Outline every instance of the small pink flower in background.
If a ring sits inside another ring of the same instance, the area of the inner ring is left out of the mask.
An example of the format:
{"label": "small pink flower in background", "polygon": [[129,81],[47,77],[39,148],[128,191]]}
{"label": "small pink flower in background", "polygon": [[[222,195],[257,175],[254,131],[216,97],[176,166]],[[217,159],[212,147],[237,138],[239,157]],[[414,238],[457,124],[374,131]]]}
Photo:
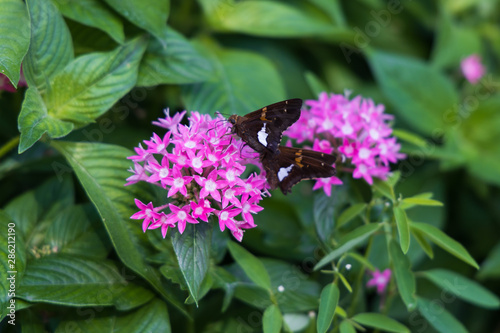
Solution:
{"label": "small pink flower in background", "polygon": [[[17,91],[11,83],[8,77],[1,73],[0,74],[0,91],[5,91],[14,93]],[[18,83],[18,88],[27,86],[24,76],[21,68],[21,74],[20,79]]]}
{"label": "small pink flower in background", "polygon": [[143,221],[143,230],[161,228],[162,236],[165,237],[169,228],[177,228],[180,233],[184,233],[187,223],[208,223],[210,215],[218,220],[220,231],[228,228],[235,238],[241,242],[244,230],[256,227],[252,215],[264,209],[258,205],[269,186],[263,173],[254,173],[246,177],[242,177],[248,163],[256,164],[262,169],[257,154],[245,146],[243,142],[230,135],[230,128],[221,116],[212,119],[209,115],[203,115],[193,111],[188,119],[189,125],[180,124],[186,112],[177,113],[171,118],[167,108],[164,118],[153,123],[168,130],[164,136],[153,133],[152,139],[144,141],[145,148],[141,145],[135,149],[136,155],[128,157],[134,162],[134,167],[128,170],[134,174],[127,179],[127,186],[143,180],[165,189],[165,202],[156,207],[151,203],[145,204],[136,198],[136,204],[139,209],[131,218]]}
{"label": "small pink flower in background", "polygon": [[378,269],[374,271],[369,271],[369,272],[372,276],[372,278],[367,282],[366,286],[369,287],[376,287],[378,295],[379,294],[383,294],[385,291],[390,281],[391,275],[391,271],[390,269],[386,269],[382,272],[381,273]]}
{"label": "small pink flower in background", "polygon": [[[307,141],[313,142],[313,150],[329,153],[334,152],[343,154],[342,171],[351,171],[354,178],[364,178],[369,184],[373,184],[373,177],[386,179],[389,172],[389,162],[394,163],[406,156],[400,153],[400,146],[392,136],[392,129],[389,125],[394,116],[384,113],[384,105],[377,105],[370,99],[365,99],[360,96],[349,99],[349,94],[341,95],[323,93],[319,95],[319,100],[306,100],[304,104],[310,108],[302,110],[300,119],[284,133],[289,137],[300,143]],[[342,181],[337,176],[326,179],[317,179],[313,189],[323,188],[327,196],[331,196],[331,185],[341,185]],[[344,167],[352,164],[352,168]]]}
{"label": "small pink flower in background", "polygon": [[470,83],[475,84],[480,80],[485,73],[485,69],[481,62],[480,56],[476,54],[473,54],[462,60],[461,65],[461,69],[464,76]]}

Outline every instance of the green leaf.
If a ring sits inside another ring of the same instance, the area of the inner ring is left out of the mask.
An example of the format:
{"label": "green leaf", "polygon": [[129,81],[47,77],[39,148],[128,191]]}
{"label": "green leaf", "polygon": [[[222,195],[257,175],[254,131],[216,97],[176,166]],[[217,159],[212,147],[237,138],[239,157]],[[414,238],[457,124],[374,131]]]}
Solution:
{"label": "green leaf", "polygon": [[198,303],[200,287],[208,271],[210,260],[210,256],[211,234],[212,230],[208,223],[201,223],[196,225],[188,224],[183,234],[176,232],[172,237],[172,242],[183,277],[187,284],[191,296],[198,306]]}
{"label": "green leaf", "polygon": [[[218,50],[213,57],[213,63],[216,67],[217,75],[211,81],[190,85],[186,85],[182,91],[182,96],[187,110],[197,110],[203,113],[212,113],[216,111],[223,113],[244,115],[265,105],[285,99],[285,90],[280,76],[273,64],[267,59],[256,53],[246,51]],[[205,53],[210,53],[206,47]]]}
{"label": "green leaf", "polygon": [[107,257],[109,251],[102,239],[103,235],[97,233],[89,218],[89,211],[82,205],[72,206],[62,206],[58,211],[48,228],[44,238],[44,243],[49,245],[53,248],[57,248],[57,252],[66,254],[83,256],[87,258],[99,258],[103,259]]}
{"label": "green leaf", "polygon": [[334,217],[336,197],[334,196],[327,196],[323,191],[319,194],[314,196],[314,204],[313,209],[314,223],[317,235],[323,243],[327,243],[331,236],[335,227],[335,222]]}
{"label": "green leaf", "polygon": [[366,258],[359,254],[355,252],[350,252],[346,255],[353,258],[360,263],[370,270],[373,271],[377,270],[376,269],[374,265]]}
{"label": "green leaf", "polygon": [[448,10],[442,9],[440,11],[439,23],[437,31],[437,37],[432,51],[431,60],[432,64],[437,68],[452,67],[457,67],[462,59],[472,54],[480,54],[482,48],[480,35],[474,29],[463,26],[454,22],[451,14]]}
{"label": "green leaf", "polygon": [[[210,60],[196,50],[194,46],[184,37],[169,26],[162,34],[161,38],[162,42],[156,39],[150,40],[146,52],[139,68],[138,86],[153,86],[161,84],[182,84],[202,82],[210,79],[216,73]],[[169,46],[166,49],[164,43]]]}
{"label": "green leaf", "polygon": [[292,332],[307,332],[309,331],[305,331],[307,327],[311,325],[312,321],[310,317],[307,314],[303,313],[287,313],[283,315],[284,327],[289,327]]}
{"label": "green leaf", "polygon": [[3,8],[0,12],[0,73],[5,74],[10,80],[14,87],[16,87],[20,78],[20,74],[21,62],[23,58],[28,50],[30,41],[30,24],[28,15],[25,4],[20,0],[0,0],[0,8]]}
{"label": "green leaf", "polygon": [[381,228],[382,224],[371,223],[366,225],[361,226],[350,232],[343,237],[339,245],[336,249],[329,253],[325,256],[315,265],[314,270],[317,270],[353,248],[364,243],[368,238],[380,228]]}
{"label": "green leaf", "polygon": [[209,275],[210,273],[212,277],[214,282],[214,288],[222,288],[224,291],[224,298],[222,303],[222,307],[221,311],[224,312],[226,311],[232,300],[234,295],[237,279],[230,273],[226,270],[220,266],[215,266],[209,270]]}
{"label": "green leaf", "polygon": [[432,247],[430,243],[426,240],[424,236],[419,230],[413,229],[411,231],[413,235],[419,244],[421,248],[422,248],[429,258],[433,259],[434,255]]}
{"label": "green leaf", "polygon": [[[24,193],[13,199],[5,206],[5,210],[16,224],[17,232],[21,234],[24,238],[31,241],[28,246],[36,245],[41,233],[37,228],[40,227],[44,228],[39,221],[46,218],[48,213],[52,211],[58,211],[60,207],[69,206],[73,206],[74,202],[74,189],[71,177],[67,176],[63,177],[56,177],[50,178],[35,189]],[[47,218],[52,221],[52,217]]]}
{"label": "green leaf", "polygon": [[79,332],[122,332],[133,333],[154,332],[171,333],[168,309],[165,303],[159,299],[155,299],[141,307],[126,313],[116,313],[112,315],[104,315],[94,316],[90,321],[87,316],[82,316],[82,309],[76,310],[75,314],[69,317],[66,321],[62,321],[57,328],[56,333],[62,333],[67,332],[68,327]]}
{"label": "green leaf", "polygon": [[134,198],[146,198],[150,196],[149,189],[138,185],[131,187],[124,188],[125,179],[131,175],[127,170],[130,165],[126,158],[134,153],[122,147],[97,143],[86,143],[52,142],[53,146],[67,159],[90,199],[96,207],[101,217],[115,249],[122,262],[128,267],[146,280],[166,299],[179,309],[183,314],[187,315],[179,301],[164,288],[158,273],[144,262],[143,256],[134,245],[138,241],[128,228],[123,228],[132,222],[128,219],[135,211]]}
{"label": "green leaf", "polygon": [[271,290],[271,281],[268,273],[265,268],[263,264],[259,259],[242,247],[234,242],[228,242],[228,248],[232,256],[245,273],[250,279],[253,282],[257,285],[267,290]]}
{"label": "green leaf", "polygon": [[50,114],[59,119],[69,120],[79,124],[86,124],[93,121],[105,112],[123,96],[135,86],[139,64],[146,47],[146,42],[144,38],[137,38],[109,53],[97,53],[81,56],[70,64],[61,72],[55,76],[52,82],[53,91],[47,96],[47,107]]}
{"label": "green leaf", "polygon": [[410,125],[424,134],[432,135],[435,129],[444,129],[446,124],[444,118],[445,113],[455,109],[458,104],[458,96],[450,80],[437,70],[420,60],[381,52],[373,52],[369,58],[371,66],[377,80],[386,96],[394,106],[399,115]]}
{"label": "green leaf", "polygon": [[491,279],[500,277],[500,243],[498,243],[489,253],[487,257],[483,262],[480,270],[476,277],[479,279]]}
{"label": "green leaf", "polygon": [[317,326],[317,333],[326,333],[332,322],[339,299],[339,290],[336,284],[330,283],[324,287],[321,293],[320,299],[320,303],[318,311]]}
{"label": "green leaf", "polygon": [[[466,301],[479,306],[492,309],[500,308],[500,299],[494,294],[477,283],[461,275],[451,271],[443,269],[434,269],[419,273],[444,290]],[[446,299],[450,299],[449,295]]]}
{"label": "green leaf", "polygon": [[73,123],[61,120],[50,114],[39,92],[34,88],[30,87],[27,91],[22,106],[18,121],[18,128],[21,133],[18,151],[20,153],[24,152],[39,140],[43,134],[47,133],[49,137],[54,138],[62,137],[70,133],[74,127]]}
{"label": "green leaf", "polygon": [[402,208],[398,206],[394,206],[393,211],[397,226],[400,241],[400,245],[403,252],[405,254],[408,252],[410,244],[410,231],[409,222],[407,218],[406,213]]}
{"label": "green leaf", "polygon": [[263,258],[262,261],[270,277],[272,289],[275,290],[275,295],[280,309],[283,313],[302,312],[317,309],[318,305],[318,296],[320,293],[320,285],[315,281],[305,278],[302,271],[292,264],[278,260],[272,259],[267,259]]}
{"label": "green leaf", "polygon": [[166,27],[167,18],[169,14],[170,0],[143,0],[139,1],[131,0],[103,0],[111,7],[132,23],[147,31],[159,39],[161,39],[163,32]]}
{"label": "green leaf", "polygon": [[283,320],[282,315],[278,307],[274,304],[268,307],[264,312],[262,321],[263,325],[263,333],[277,333],[281,332],[281,329]]}
{"label": "green leaf", "polygon": [[420,148],[427,148],[428,144],[428,142],[422,137],[414,133],[407,131],[399,129],[394,129],[392,133],[397,138],[410,143]]}
{"label": "green leaf", "polygon": [[366,209],[367,205],[366,203],[358,203],[352,205],[348,208],[343,211],[339,217],[338,220],[337,224],[337,228],[339,228],[343,225],[349,222],[353,219],[359,215]]}
{"label": "green leaf", "polygon": [[402,200],[403,203],[406,204],[416,205],[425,206],[443,206],[443,203],[439,201],[431,199],[422,198],[416,197],[410,197]]}
{"label": "green leaf", "polygon": [[29,148],[46,133],[52,138],[60,138],[70,133],[75,124],[79,126],[93,121],[105,112],[135,85],[139,63],[146,46],[145,41],[140,37],[109,53],[91,54],[79,58],[71,63],[62,71],[56,74],[51,82],[52,89],[45,97],[46,104],[40,94],[33,88],[28,89],[19,118],[19,129],[21,133],[19,148],[20,153]]}
{"label": "green leaf", "polygon": [[31,23],[31,39],[29,49],[23,62],[23,72],[30,88],[37,88],[42,96],[51,90],[49,82],[51,78],[65,67],[69,63],[73,60],[74,54],[71,36],[62,16],[51,1],[26,0]]}
{"label": "green leaf", "polygon": [[205,11],[205,14],[214,27],[220,30],[244,33],[257,36],[276,37],[291,37],[325,35],[333,35],[337,33],[345,33],[345,30],[337,28],[324,16],[312,11],[290,5],[286,3],[267,1],[251,1],[237,2],[219,1],[214,5],[213,0],[199,0]]}
{"label": "green leaf", "polygon": [[346,19],[344,16],[344,12],[341,5],[339,1],[323,0],[310,0],[317,6],[328,15],[331,21],[337,25],[344,26],[346,25]]}
{"label": "green leaf", "polygon": [[373,178],[373,186],[375,190],[392,201],[394,202],[395,200],[395,196],[393,187],[386,181],[377,178]]}
{"label": "green leaf", "polygon": [[342,273],[338,272],[334,272],[335,275],[339,277],[342,283],[347,290],[351,293],[353,291],[351,286],[347,280]]}
{"label": "green leaf", "polygon": [[119,16],[112,11],[98,0],[66,0],[64,1],[55,1],[55,4],[63,15],[82,24],[99,29],[105,32],[118,43],[122,44],[125,38],[123,28],[123,24]]}
{"label": "green leaf", "polygon": [[381,314],[377,313],[359,313],[352,317],[351,319],[359,324],[381,330],[385,332],[406,333],[410,333],[410,330],[404,325],[391,318]]}
{"label": "green leaf", "polygon": [[[9,299],[13,298],[17,292],[16,287],[12,288],[12,284],[16,285],[19,283],[16,280],[20,278],[25,272],[26,260],[26,254],[24,240],[18,226],[12,218],[2,210],[0,210],[0,228],[4,231],[0,233],[0,242],[2,245],[0,248],[0,267],[2,268],[0,272],[0,306],[7,310],[9,305],[10,307]],[[6,312],[4,309],[0,318],[4,318]],[[15,279],[11,279],[13,275]]]}
{"label": "green leaf", "polygon": [[306,71],[305,76],[306,80],[311,91],[315,96],[317,96],[322,92],[330,91],[329,90],[327,86],[324,82],[322,82],[320,78],[313,73],[314,72]]}
{"label": "green leaf", "polygon": [[[418,200],[416,201],[423,199],[424,201],[427,200],[431,199],[434,193],[428,192],[424,193],[421,193],[410,198],[414,199]],[[401,203],[400,202],[400,207],[406,210],[410,208],[414,207],[417,205],[414,200],[414,202],[408,202],[404,200],[407,198],[403,199]]]}
{"label": "green leaf", "polygon": [[356,330],[352,324],[347,320],[343,320],[340,325],[339,330],[340,328],[340,333],[356,333]]}
{"label": "green leaf", "polygon": [[423,298],[418,298],[418,310],[431,326],[433,326],[438,332],[445,333],[453,332],[454,333],[468,333],[467,329],[440,304]]}
{"label": "green leaf", "polygon": [[459,243],[451,238],[443,232],[437,228],[431,225],[425,223],[421,223],[411,222],[410,225],[411,229],[415,229],[420,231],[424,235],[437,245],[446,251],[472,266],[478,269],[479,267],[475,260],[471,257],[467,250]]}
{"label": "green leaf", "polygon": [[[34,302],[42,302],[75,306],[113,305],[120,309],[128,309],[143,303],[152,298],[153,293],[126,280],[119,272],[117,268],[111,261],[103,260],[93,260],[75,256],[57,254],[40,258],[29,263],[16,291],[16,297]],[[133,298],[123,297],[128,294],[133,294]],[[137,299],[138,295],[142,298]]]}
{"label": "green leaf", "polygon": [[417,307],[417,301],[415,297],[416,287],[415,277],[411,269],[410,262],[407,256],[404,255],[400,248],[394,240],[391,240],[389,247],[389,252],[391,260],[393,267],[393,272],[395,276],[397,285],[401,298],[410,312]]}
{"label": "green leaf", "polygon": [[233,284],[234,288],[234,296],[238,299],[259,309],[263,311],[269,306],[273,304],[270,298],[269,291],[259,286],[252,283],[245,283],[237,282]]}
{"label": "green leaf", "polygon": [[[475,88],[474,93],[470,92],[468,96],[466,108],[457,114],[457,120],[454,124],[458,130],[448,141],[453,140],[451,143],[466,162],[467,169],[474,176],[486,182],[498,185],[500,185],[500,146],[496,144],[500,138],[500,131],[497,130],[500,126],[500,114],[497,112],[500,106],[500,95],[497,94],[498,88],[497,83],[492,76],[486,76],[482,82],[481,89]],[[477,109],[472,105],[479,102]]]}

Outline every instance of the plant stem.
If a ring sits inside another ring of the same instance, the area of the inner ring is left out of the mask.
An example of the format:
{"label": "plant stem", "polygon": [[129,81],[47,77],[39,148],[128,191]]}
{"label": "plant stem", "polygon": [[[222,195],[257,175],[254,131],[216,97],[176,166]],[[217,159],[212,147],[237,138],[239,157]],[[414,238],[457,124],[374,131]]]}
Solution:
{"label": "plant stem", "polygon": [[1,158],[5,155],[11,150],[17,146],[18,146],[20,139],[20,138],[21,137],[17,136],[13,138],[1,147],[0,148],[0,158]]}

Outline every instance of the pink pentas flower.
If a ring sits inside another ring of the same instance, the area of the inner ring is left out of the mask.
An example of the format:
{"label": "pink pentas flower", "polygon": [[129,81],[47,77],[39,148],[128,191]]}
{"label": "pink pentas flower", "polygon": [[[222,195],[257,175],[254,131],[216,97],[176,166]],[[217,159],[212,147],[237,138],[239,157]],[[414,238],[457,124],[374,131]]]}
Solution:
{"label": "pink pentas flower", "polygon": [[161,230],[163,238],[165,238],[168,230],[170,228],[175,228],[175,223],[171,218],[173,214],[168,215],[164,213],[161,213],[160,217],[154,223],[150,225],[148,229],[153,229],[160,228],[161,226]]}
{"label": "pink pentas flower", "polygon": [[170,117],[170,112],[169,108],[168,108],[164,110],[165,116],[165,118],[161,118],[156,121],[153,122],[154,125],[165,128],[170,130],[177,131],[177,125],[179,124],[186,113],[186,111],[181,112],[174,115],[174,117]]}
{"label": "pink pentas flower", "polygon": [[470,83],[475,84],[482,78],[485,73],[485,69],[481,62],[480,55],[474,54],[467,57],[461,61],[461,69],[464,76]]}
{"label": "pink pentas flower", "polygon": [[252,215],[264,209],[258,204],[263,197],[269,194],[267,190],[269,186],[263,173],[245,173],[247,164],[255,164],[262,170],[258,154],[248,149],[240,139],[230,136],[230,126],[221,115],[214,118],[194,111],[187,120],[188,125],[181,124],[185,111],[171,117],[167,108],[165,117],[153,123],[167,130],[165,134],[153,133],[152,137],[135,148],[135,155],[129,157],[134,163],[134,167],[128,170],[133,173],[127,180],[126,186],[145,181],[165,189],[164,201],[157,206],[152,203],[144,204],[138,199],[135,201],[139,211],[130,218],[142,220],[144,230],[161,228],[162,237],[166,237],[168,229],[177,228],[179,233],[183,233],[188,223],[195,224],[200,222],[209,223],[213,220],[218,221],[220,230],[229,229],[235,238],[241,242],[245,230],[256,227]]}
{"label": "pink pentas flower", "polygon": [[143,231],[145,232],[148,228],[151,223],[155,221],[159,218],[161,214],[158,214],[155,210],[152,203],[151,202],[146,205],[139,200],[135,198],[135,202],[137,206],[140,210],[131,216],[131,219],[142,219],[143,221]]}
{"label": "pink pentas flower", "polygon": [[369,271],[369,272],[372,276],[372,278],[367,282],[366,286],[369,287],[376,287],[378,295],[379,294],[383,294],[385,291],[390,281],[391,275],[391,271],[390,269],[386,269],[382,272],[381,272],[377,269],[374,271]]}
{"label": "pink pentas flower", "polygon": [[[302,110],[300,119],[284,133],[299,143],[306,141],[312,142],[314,150],[326,153],[341,153],[343,162],[337,166],[337,173],[348,172],[352,173],[353,178],[363,178],[368,184],[373,184],[373,177],[386,179],[390,170],[387,164],[394,163],[406,156],[399,152],[400,146],[392,135],[391,122],[394,116],[384,113],[384,106],[375,104],[371,99],[366,99],[359,96],[350,99],[348,94],[328,94],[324,92],[319,95],[318,100],[305,100],[306,109]],[[326,179],[317,179],[313,189],[322,189],[330,197],[333,185],[341,185],[342,181],[337,176]]]}
{"label": "pink pentas flower", "polygon": [[168,217],[169,222],[174,223],[178,222],[178,227],[179,231],[181,234],[184,232],[186,225],[187,222],[195,224],[200,222],[195,219],[190,215],[191,208],[189,205],[185,205],[181,207],[177,207],[177,206],[173,204],[169,204],[169,207],[172,212],[169,218]]}

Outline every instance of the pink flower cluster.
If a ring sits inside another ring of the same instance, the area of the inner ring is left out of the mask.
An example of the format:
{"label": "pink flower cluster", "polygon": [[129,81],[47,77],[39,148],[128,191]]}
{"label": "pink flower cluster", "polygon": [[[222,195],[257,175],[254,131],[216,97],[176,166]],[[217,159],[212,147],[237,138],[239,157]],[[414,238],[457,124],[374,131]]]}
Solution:
{"label": "pink flower cluster", "polygon": [[[300,119],[284,133],[289,137],[300,143],[307,140],[314,143],[312,149],[326,153],[331,153],[334,149],[343,155],[343,165],[353,164],[354,169],[350,169],[354,178],[364,178],[369,184],[373,184],[373,177],[385,179],[390,171],[389,164],[405,157],[404,154],[399,153],[400,147],[395,138],[391,137],[392,131],[389,122],[394,116],[384,113],[384,105],[375,105],[371,99],[365,99],[359,96],[349,100],[348,94],[344,95],[329,94],[322,92],[317,100],[308,100],[304,103],[309,106],[309,110],[302,110]],[[314,189],[323,188],[327,195],[331,196],[331,186],[341,184],[341,180],[336,177],[317,179]],[[342,171],[349,171],[349,168],[342,167]]]}
{"label": "pink flower cluster", "polygon": [[143,220],[143,230],[160,228],[165,238],[168,228],[178,227],[179,232],[183,233],[187,223],[208,222],[210,214],[217,217],[221,232],[227,227],[236,239],[242,240],[244,229],[256,227],[252,215],[262,210],[258,203],[267,192],[267,184],[265,176],[253,173],[247,178],[242,177],[248,163],[259,164],[258,155],[230,134],[230,130],[224,118],[220,116],[213,119],[208,115],[192,112],[187,126],[180,123],[186,111],[171,117],[167,111],[165,118],[153,123],[169,130],[163,137],[153,133],[152,139],[144,141],[145,148],[140,145],[135,150],[137,155],[128,157],[134,162],[133,175],[127,179],[127,185],[133,184],[139,181],[145,181],[163,187],[167,192],[168,202],[156,207],[151,203],[145,204],[136,198],[135,203],[140,210],[130,218]]}
{"label": "pink flower cluster", "polygon": [[485,69],[481,62],[480,55],[474,54],[467,57],[461,61],[461,69],[464,76],[470,83],[475,84],[480,80],[485,73]]}

